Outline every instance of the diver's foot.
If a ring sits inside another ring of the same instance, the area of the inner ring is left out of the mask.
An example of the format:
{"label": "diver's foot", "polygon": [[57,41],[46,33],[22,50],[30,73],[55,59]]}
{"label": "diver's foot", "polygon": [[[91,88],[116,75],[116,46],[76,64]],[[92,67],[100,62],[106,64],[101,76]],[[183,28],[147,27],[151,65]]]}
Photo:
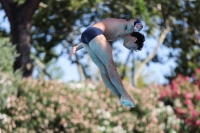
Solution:
{"label": "diver's foot", "polygon": [[125,98],[121,97],[119,101],[119,103],[123,105],[128,107],[133,108],[135,107],[134,102],[132,99],[130,100],[127,98]]}

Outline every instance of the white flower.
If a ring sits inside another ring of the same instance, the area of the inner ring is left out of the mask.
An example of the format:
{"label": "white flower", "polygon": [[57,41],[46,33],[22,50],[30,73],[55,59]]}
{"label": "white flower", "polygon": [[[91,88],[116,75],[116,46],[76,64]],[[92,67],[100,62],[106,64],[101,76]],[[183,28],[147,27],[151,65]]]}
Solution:
{"label": "white flower", "polygon": [[109,125],[111,123],[109,121],[105,120],[103,122],[104,125]]}
{"label": "white flower", "polygon": [[174,102],[175,106],[177,107],[181,107],[181,103],[179,99],[177,97]]}
{"label": "white flower", "polygon": [[6,80],[6,76],[2,75],[1,76],[0,84],[3,84]]}
{"label": "white flower", "polygon": [[75,84],[73,83],[69,83],[68,85],[70,89],[74,89],[75,88]]}
{"label": "white flower", "polygon": [[97,109],[96,111],[99,115],[102,111],[101,109]]}
{"label": "white flower", "polygon": [[159,126],[163,129],[165,129],[165,123],[163,123]]}
{"label": "white flower", "polygon": [[7,104],[8,103],[12,100],[11,99],[9,96],[6,100]]}
{"label": "white flower", "polygon": [[77,83],[76,86],[77,90],[78,89],[84,88],[85,85],[82,83]]}
{"label": "white flower", "polygon": [[90,83],[86,85],[88,86],[87,87],[90,89],[96,89],[96,86]]}
{"label": "white flower", "polygon": [[171,114],[175,113],[174,112],[171,106],[168,105],[166,108],[168,113]]}
{"label": "white flower", "polygon": [[178,133],[174,130],[173,130],[169,133]]}
{"label": "white flower", "polygon": [[98,126],[97,128],[98,130],[103,132],[103,130],[104,132],[106,128],[103,126]]}
{"label": "white flower", "polygon": [[110,118],[111,116],[110,112],[106,111],[103,112],[103,117],[106,118]]}
{"label": "white flower", "polygon": [[159,107],[163,107],[164,106],[164,102],[159,102],[158,105]]}
{"label": "white flower", "polygon": [[153,98],[154,96],[153,92],[152,94],[151,92],[150,97]]}
{"label": "white flower", "polygon": [[113,128],[114,133],[127,133],[127,131],[123,129],[119,124],[118,126],[117,126]]}
{"label": "white flower", "polygon": [[161,113],[161,109],[157,108],[156,110],[157,114],[160,114]]}
{"label": "white flower", "polygon": [[2,120],[2,122],[4,125],[7,121],[8,123],[8,118],[6,114],[0,114],[0,120]]}
{"label": "white flower", "polygon": [[75,83],[71,82],[72,83],[68,83],[69,88],[74,89],[87,89],[85,90],[92,89],[96,89],[96,86],[91,83],[78,83],[80,82]]}

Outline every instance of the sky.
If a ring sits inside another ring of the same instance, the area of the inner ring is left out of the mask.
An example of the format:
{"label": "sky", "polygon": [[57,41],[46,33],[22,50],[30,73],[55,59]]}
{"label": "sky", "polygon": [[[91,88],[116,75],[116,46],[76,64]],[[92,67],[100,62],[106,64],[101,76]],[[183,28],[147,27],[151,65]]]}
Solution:
{"label": "sky", "polygon": [[[171,59],[164,65],[162,65],[158,63],[150,63],[148,67],[146,67],[143,73],[144,75],[148,75],[145,80],[147,83],[151,83],[153,81],[156,83],[160,84],[167,83],[167,81],[164,77],[164,74],[170,73],[171,69],[169,68],[173,68],[176,66],[173,59]],[[69,60],[68,62],[68,58],[65,54],[65,56],[60,56],[57,62],[57,65],[60,66],[63,72],[63,76],[64,75],[61,80],[64,82],[75,81],[79,81],[78,69],[76,65],[70,64]],[[143,57],[143,59],[146,55],[146,52],[152,53],[157,43],[157,40],[152,38],[146,38],[146,41],[144,42],[144,46],[143,50],[135,53],[135,56],[138,57]],[[123,47],[122,42],[123,41],[118,41],[114,43],[114,47],[118,47],[120,48],[122,53],[120,54],[119,59],[123,62],[124,62],[126,58],[129,51],[125,48]],[[0,12],[0,26],[6,29],[8,33],[10,30],[10,25],[8,20],[6,16],[6,18],[4,18],[5,13],[2,9]],[[169,49],[163,46],[162,45],[159,49],[157,54],[165,58],[168,53],[169,53]],[[92,70],[98,70],[94,63],[90,63],[92,64]],[[57,52],[63,48],[61,46],[57,46],[56,49]],[[34,69],[33,76],[37,74],[37,71],[35,70]],[[76,52],[80,52],[82,51],[78,51]],[[144,35],[146,34],[144,33],[143,33]],[[83,50],[85,49],[80,49]]]}

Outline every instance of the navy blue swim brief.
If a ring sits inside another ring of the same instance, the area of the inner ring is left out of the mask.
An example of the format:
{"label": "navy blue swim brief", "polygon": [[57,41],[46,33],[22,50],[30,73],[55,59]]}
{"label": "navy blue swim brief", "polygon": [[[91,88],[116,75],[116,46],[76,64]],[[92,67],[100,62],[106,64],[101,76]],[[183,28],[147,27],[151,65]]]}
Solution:
{"label": "navy blue swim brief", "polygon": [[105,34],[104,33],[101,29],[94,27],[90,27],[88,28],[82,33],[81,38],[81,42],[87,44],[89,44],[90,41],[97,36],[101,34]]}

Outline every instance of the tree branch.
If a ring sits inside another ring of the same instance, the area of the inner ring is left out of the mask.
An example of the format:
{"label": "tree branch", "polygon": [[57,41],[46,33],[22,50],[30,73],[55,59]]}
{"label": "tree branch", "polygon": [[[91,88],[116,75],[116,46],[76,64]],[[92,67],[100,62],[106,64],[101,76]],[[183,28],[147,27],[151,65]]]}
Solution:
{"label": "tree branch", "polygon": [[200,45],[200,39],[198,38],[199,34],[199,32],[196,27],[195,27],[194,31],[195,35],[194,39],[197,44]]}
{"label": "tree branch", "polygon": [[121,78],[123,80],[125,78],[126,74],[126,68],[130,57],[133,52],[133,50],[131,50],[128,55],[124,64],[123,67]]}
{"label": "tree branch", "polygon": [[2,8],[3,8],[5,12],[8,17],[9,20],[12,20],[12,15],[11,11],[12,9],[10,8],[13,8],[9,5],[16,4],[13,0],[0,0],[0,2],[2,6]]}
{"label": "tree branch", "polygon": [[133,77],[134,81],[134,85],[136,85],[137,84],[137,80],[141,74],[143,70],[149,61],[153,59],[153,58],[156,54],[158,50],[159,47],[163,44],[164,40],[169,32],[170,30],[169,24],[164,30],[161,35],[157,44],[157,45],[152,54],[149,55],[142,63],[139,67],[137,71],[136,69],[136,73],[134,75],[134,79]]}
{"label": "tree branch", "polygon": [[20,14],[26,16],[23,18],[26,18],[29,22],[31,20],[33,15],[35,11],[38,7],[40,2],[42,1],[40,0],[26,0],[24,4],[22,6],[21,4],[20,10]]}
{"label": "tree branch", "polygon": [[30,21],[31,20],[33,15],[35,11],[38,7],[40,2],[42,1],[40,0],[26,0],[24,4],[22,4],[19,8],[16,1],[15,3],[14,0],[0,0],[0,4],[1,3],[3,8],[6,13],[6,14],[8,17],[8,18],[10,21],[11,23],[11,19],[12,20],[14,16],[12,16],[12,11],[16,9],[20,9],[16,11],[15,11],[19,16],[23,16],[26,20]]}
{"label": "tree branch", "polygon": [[39,59],[35,57],[35,61],[36,65],[40,67],[45,74],[50,78],[48,79],[52,79],[51,75],[47,72],[45,64],[42,63]]}

